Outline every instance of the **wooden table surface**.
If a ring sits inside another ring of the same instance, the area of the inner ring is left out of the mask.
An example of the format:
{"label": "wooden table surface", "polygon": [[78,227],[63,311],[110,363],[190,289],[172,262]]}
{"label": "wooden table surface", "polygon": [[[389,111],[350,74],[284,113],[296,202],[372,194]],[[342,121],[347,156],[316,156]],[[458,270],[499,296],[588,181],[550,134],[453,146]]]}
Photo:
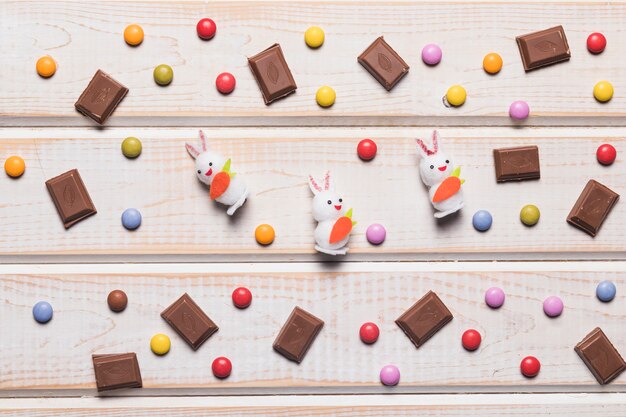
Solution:
{"label": "wooden table surface", "polygon": [[[28,170],[20,179],[0,179],[0,415],[74,416],[215,415],[352,416],[369,415],[498,416],[543,415],[626,416],[626,375],[601,387],[573,350],[574,345],[598,325],[625,356],[626,206],[619,201],[595,239],[566,224],[566,216],[588,180],[595,179],[622,195],[626,193],[626,104],[624,68],[626,3],[589,2],[251,1],[0,1],[0,55],[4,64],[0,84],[0,158],[21,155]],[[427,137],[436,127],[462,172],[466,205],[459,215],[437,222],[418,174],[415,137]],[[308,174],[320,175],[328,169],[358,222],[346,257],[335,259],[315,253]],[[194,140],[202,127],[214,148],[233,159],[233,168],[252,188],[251,198],[233,219],[209,200],[206,187],[198,182],[183,143]],[[295,94],[265,107],[246,58],[278,41],[299,87]],[[47,179],[77,167],[99,213],[65,231],[44,185]],[[437,292],[455,319],[418,351],[393,321],[428,290]],[[159,316],[161,310],[187,291],[220,327],[219,331],[195,353]],[[571,61],[525,74],[514,37],[563,24],[572,52]],[[73,104],[97,69],[105,70],[131,91],[103,128],[75,112]],[[325,326],[300,366],[272,351],[275,336],[295,304],[325,320]],[[97,395],[91,354],[136,351],[145,387]],[[360,52],[381,34],[412,69],[391,93],[386,91],[355,61]],[[541,163],[541,180],[499,184],[495,180],[492,149],[520,145],[538,145]],[[463,84],[469,93],[461,108],[446,108],[440,99],[451,84]],[[221,354],[233,360],[234,373],[223,382],[211,376],[210,361]],[[358,327],[367,320],[380,324],[381,340],[369,347],[358,341]],[[144,215],[141,229],[129,233],[119,224],[122,210],[136,206]],[[107,308],[106,294],[117,287],[129,294],[128,310],[116,315]],[[388,362],[398,365],[403,377],[398,387],[382,387],[377,373]],[[426,67],[419,58],[423,44],[438,43],[445,53],[438,67]],[[127,135],[141,138],[144,153],[136,160],[124,159],[118,147]],[[172,352],[160,358],[150,352],[149,338],[160,331],[172,337]],[[305,47],[302,33],[313,24],[326,30],[326,42],[318,51]],[[32,320],[32,304],[47,299],[54,307],[54,320],[43,326]],[[356,143],[367,136],[378,142],[379,154],[366,164],[355,155]],[[58,62],[57,74],[42,80],[34,71],[35,59],[48,53]],[[194,34],[197,19],[209,16],[219,26],[215,39],[203,42]],[[608,168],[596,163],[595,148],[607,141],[618,148],[618,160]],[[232,72],[238,81],[234,93],[224,97],[215,90],[214,79],[222,71]],[[259,223],[272,223],[278,235],[271,247],[258,246],[253,231]],[[324,84],[334,87],[338,98],[333,108],[321,109],[314,101],[315,90]],[[542,360],[541,374],[532,380],[520,376],[519,361],[529,354]],[[122,31],[130,23],[140,23],[147,36],[136,49],[124,44]],[[502,309],[490,310],[483,301],[486,288],[501,286],[508,296]],[[483,55],[494,50],[505,59],[501,73],[490,77],[481,68]],[[175,74],[172,85],[159,88],[152,79],[152,69],[163,62],[172,66]],[[471,215],[482,208],[494,215],[493,229],[483,234],[472,229]],[[387,227],[387,240],[379,247],[366,243],[365,228],[375,221]],[[519,222],[519,209],[533,203],[542,210],[539,225],[529,229]],[[255,295],[251,308],[236,310],[229,294],[243,284]],[[603,79],[615,85],[615,97],[604,105],[593,100],[593,85]],[[604,304],[594,296],[597,283],[609,279],[619,287],[616,300]],[[552,320],[542,312],[542,300],[558,294],[566,305],[561,317]],[[523,123],[512,123],[507,110],[513,100],[526,100],[532,116]],[[585,39],[592,31],[603,31],[609,43],[601,55],[587,53]],[[478,352],[466,352],[459,337],[469,327],[480,331],[484,340]]]}

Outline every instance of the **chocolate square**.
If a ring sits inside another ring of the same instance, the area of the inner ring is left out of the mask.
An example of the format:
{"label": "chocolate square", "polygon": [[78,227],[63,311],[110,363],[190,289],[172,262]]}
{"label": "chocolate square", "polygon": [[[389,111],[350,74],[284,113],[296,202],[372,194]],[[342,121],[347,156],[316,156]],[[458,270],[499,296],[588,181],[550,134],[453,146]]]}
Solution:
{"label": "chocolate square", "polygon": [[129,91],[127,88],[102,71],[98,69],[94,76],[75,104],[75,107],[78,111],[102,125],[109,117]]}
{"label": "chocolate square", "polygon": [[604,333],[600,328],[595,328],[592,332],[587,335],[581,342],[576,345],[575,350],[600,384],[604,385],[616,378],[626,369],[626,363],[617,350],[612,344]]}
{"label": "chocolate square", "polygon": [[275,44],[255,56],[248,58],[249,66],[258,85],[261,90],[265,104],[268,105],[274,101],[290,94],[296,91],[297,86],[279,44]]}
{"label": "chocolate square", "polygon": [[296,306],[281,329],[273,345],[274,349],[288,359],[300,363],[324,325],[323,321],[302,309]]}
{"label": "chocolate square", "polygon": [[409,67],[407,63],[400,57],[396,51],[387,44],[381,36],[374,41],[358,58],[358,62],[384,87],[389,91],[408,73]]}
{"label": "chocolate square", "polygon": [[438,296],[434,292],[430,291],[420,299],[396,320],[396,324],[401,328],[414,345],[418,348],[420,347],[453,319],[452,314]]}
{"label": "chocolate square", "polygon": [[542,67],[569,60],[571,56],[570,50],[562,25],[517,37],[516,39],[520,52],[524,68],[526,72]]}
{"label": "chocolate square", "polygon": [[97,213],[96,209],[77,170],[73,169],[46,181],[46,186],[66,229],[92,215]]}
{"label": "chocolate square", "polygon": [[611,190],[607,187],[594,180],[590,180],[585,187],[570,212],[567,218],[568,223],[584,231],[593,237],[595,237],[603,223],[612,209],[619,199],[619,195]]}
{"label": "chocolate square", "polygon": [[135,353],[125,353],[123,354],[115,354],[93,355],[92,356],[97,388],[99,392],[123,388],[142,388],[142,380],[138,363],[137,358]]}
{"label": "chocolate square", "polygon": [[177,300],[161,313],[161,316],[195,351],[213,334],[218,331],[218,327],[201,309],[191,298],[186,292]]}
{"label": "chocolate square", "polygon": [[523,146],[517,147],[497,149],[493,150],[496,178],[497,182],[516,181],[540,178],[540,168],[538,146]]}

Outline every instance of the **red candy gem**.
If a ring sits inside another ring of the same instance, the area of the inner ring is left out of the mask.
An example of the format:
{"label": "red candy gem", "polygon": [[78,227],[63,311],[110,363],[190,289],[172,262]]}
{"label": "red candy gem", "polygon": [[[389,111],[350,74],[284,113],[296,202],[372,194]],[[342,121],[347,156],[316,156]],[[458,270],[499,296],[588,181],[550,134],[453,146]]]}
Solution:
{"label": "red candy gem", "polygon": [[474,351],[480,346],[482,338],[479,332],[473,329],[469,329],[464,332],[462,336],[462,344],[465,349],[469,351]]}
{"label": "red candy gem", "polygon": [[615,161],[616,157],[616,149],[612,145],[608,144],[603,144],[598,147],[596,154],[598,162],[604,165],[611,165]]}
{"label": "red candy gem", "polygon": [[603,34],[596,32],[589,35],[587,39],[587,47],[590,52],[596,54],[603,52],[605,48],[607,43],[606,39]]}
{"label": "red candy gem", "polygon": [[213,38],[216,32],[216,25],[214,21],[208,18],[202,18],[197,24],[197,33],[200,38],[206,40]]}
{"label": "red candy gem", "polygon": [[234,305],[238,308],[242,309],[246,308],[251,304],[252,298],[252,293],[247,288],[243,287],[239,287],[234,290],[232,294],[232,298]]}
{"label": "red candy gem", "polygon": [[378,327],[375,323],[369,322],[365,322],[360,328],[360,337],[363,342],[367,344],[372,344],[376,342],[379,336],[380,331]]}
{"label": "red candy gem", "polygon": [[218,357],[213,361],[212,366],[212,371],[215,377],[220,378],[227,378],[231,374],[232,370],[232,363],[228,358],[224,357]]}
{"label": "red candy gem", "polygon": [[377,146],[375,142],[370,139],[362,139],[358,144],[357,149],[357,153],[359,157],[363,160],[369,161],[375,157],[377,150]]}
{"label": "red candy gem", "polygon": [[225,72],[218,75],[216,79],[216,86],[218,91],[223,94],[228,94],[232,92],[235,88],[236,82],[235,77],[231,73]]}
{"label": "red candy gem", "polygon": [[520,365],[520,369],[522,374],[526,377],[531,378],[536,376],[539,372],[541,366],[539,361],[536,357],[532,356],[526,356],[522,361]]}

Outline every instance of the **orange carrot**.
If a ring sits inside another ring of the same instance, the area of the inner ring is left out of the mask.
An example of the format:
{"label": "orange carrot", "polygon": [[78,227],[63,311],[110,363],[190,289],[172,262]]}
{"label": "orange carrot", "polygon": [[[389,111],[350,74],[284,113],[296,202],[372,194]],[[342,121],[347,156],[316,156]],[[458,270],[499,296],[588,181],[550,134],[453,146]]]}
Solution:
{"label": "orange carrot", "polygon": [[210,198],[213,200],[220,197],[228,188],[231,180],[230,175],[226,172],[222,171],[217,173],[214,178],[210,186]]}
{"label": "orange carrot", "polygon": [[449,198],[455,194],[460,190],[461,186],[461,180],[456,176],[450,176],[443,181],[436,191],[433,197],[432,202],[436,203],[440,202]]}
{"label": "orange carrot", "polygon": [[340,241],[346,237],[352,230],[353,224],[352,220],[348,216],[343,216],[336,221],[330,234],[329,243],[333,244]]}

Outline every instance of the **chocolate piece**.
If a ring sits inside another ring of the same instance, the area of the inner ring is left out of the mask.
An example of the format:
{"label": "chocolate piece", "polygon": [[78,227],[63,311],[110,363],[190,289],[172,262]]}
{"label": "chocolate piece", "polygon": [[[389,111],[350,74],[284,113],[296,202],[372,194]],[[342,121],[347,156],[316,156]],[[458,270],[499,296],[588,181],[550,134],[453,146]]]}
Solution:
{"label": "chocolate piece", "polygon": [[191,298],[186,292],[171,305],[161,313],[161,317],[196,351],[212,334],[218,331],[218,327],[200,308]]}
{"label": "chocolate piece", "polygon": [[97,213],[96,209],[77,170],[73,169],[46,181],[46,186],[66,229],[86,218]]}
{"label": "chocolate piece", "polygon": [[619,199],[619,195],[603,185],[594,180],[590,180],[585,187],[570,212],[567,218],[567,222],[576,227],[584,231],[593,237],[595,237],[612,208]]}
{"label": "chocolate piece", "polygon": [[540,167],[538,150],[538,146],[524,146],[522,147],[517,147],[498,149],[493,150],[497,182],[502,182],[518,180],[540,179]]}
{"label": "chocolate piece", "polygon": [[323,321],[302,309],[296,306],[281,329],[273,345],[274,349],[288,359],[300,363],[324,325]]}
{"label": "chocolate piece", "polygon": [[248,64],[258,85],[261,90],[265,104],[268,105],[274,101],[290,94],[296,91],[297,87],[288,65],[285,59],[279,44],[275,44],[255,56],[248,58]]}
{"label": "chocolate piece", "polygon": [[395,321],[417,348],[421,347],[424,343],[453,319],[452,314],[434,292],[430,291],[425,295]]}
{"label": "chocolate piece", "polygon": [[552,28],[520,36],[516,38],[524,68],[527,72],[535,69],[560,62],[569,60],[571,55],[567,40],[562,26],[557,26]]}
{"label": "chocolate piece", "polygon": [[400,57],[396,51],[387,44],[381,36],[374,41],[357,59],[360,64],[384,87],[389,91],[409,72],[409,65]]}
{"label": "chocolate piece", "polygon": [[580,342],[576,345],[574,349],[592,373],[599,383],[603,385],[610,382],[621,374],[626,368],[626,363],[601,329],[597,327]]}
{"label": "chocolate piece", "polygon": [[102,125],[116,108],[129,91],[126,87],[116,81],[107,74],[98,69],[94,76],[75,104],[75,107],[78,111]]}
{"label": "chocolate piece", "polygon": [[97,389],[99,392],[123,388],[142,388],[142,380],[138,363],[137,358],[135,353],[125,353],[123,354],[114,354],[92,355],[93,364],[95,373]]}

